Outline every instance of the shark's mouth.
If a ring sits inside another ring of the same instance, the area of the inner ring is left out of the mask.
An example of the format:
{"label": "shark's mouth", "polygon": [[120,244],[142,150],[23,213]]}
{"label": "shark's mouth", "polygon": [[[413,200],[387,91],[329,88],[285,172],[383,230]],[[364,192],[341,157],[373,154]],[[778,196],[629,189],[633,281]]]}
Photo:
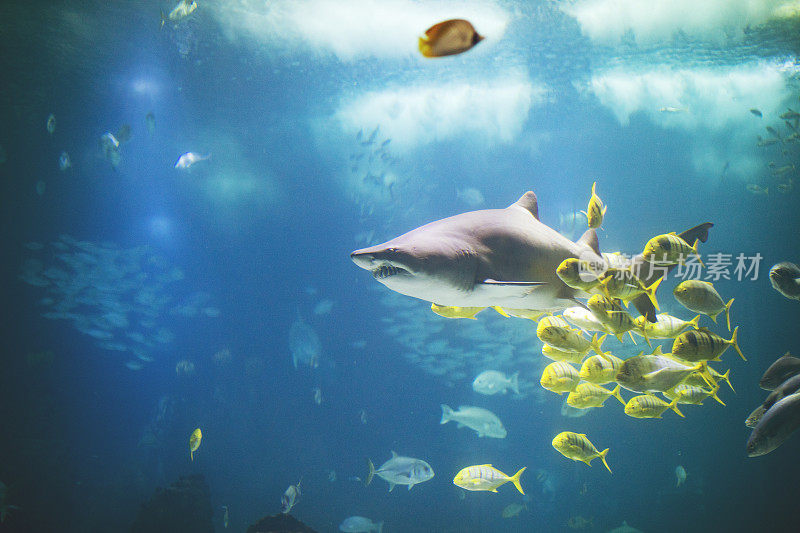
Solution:
{"label": "shark's mouth", "polygon": [[410,274],[410,272],[402,268],[391,265],[384,264],[377,268],[371,271],[373,276],[377,280],[385,279],[394,276],[402,274]]}

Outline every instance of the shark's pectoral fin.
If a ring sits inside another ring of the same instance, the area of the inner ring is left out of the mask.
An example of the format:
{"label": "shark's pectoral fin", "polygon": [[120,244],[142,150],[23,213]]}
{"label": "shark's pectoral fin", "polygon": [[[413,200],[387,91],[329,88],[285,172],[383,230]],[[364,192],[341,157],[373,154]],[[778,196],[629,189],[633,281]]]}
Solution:
{"label": "shark's pectoral fin", "polygon": [[486,292],[489,297],[496,298],[522,298],[532,293],[536,288],[548,284],[544,282],[536,282],[500,281],[487,279],[482,282],[476,284],[475,288]]}

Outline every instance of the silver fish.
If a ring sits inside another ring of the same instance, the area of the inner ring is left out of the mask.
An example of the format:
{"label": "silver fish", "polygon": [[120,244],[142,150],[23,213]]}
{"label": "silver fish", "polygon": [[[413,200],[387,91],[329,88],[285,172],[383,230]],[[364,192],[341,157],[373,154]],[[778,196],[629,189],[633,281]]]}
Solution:
{"label": "silver fish", "polygon": [[770,283],[774,289],[787,298],[794,299],[800,299],[800,267],[790,262],[782,262],[773,266],[770,270],[769,275]]}
{"label": "silver fish", "polygon": [[756,426],[765,413],[776,403],[785,397],[800,391],[800,373],[788,379],[771,392],[762,404],[751,413],[746,420],[745,425],[752,428]]}
{"label": "silver fish", "polygon": [[301,495],[300,486],[301,479],[296,485],[291,485],[287,488],[285,492],[281,498],[281,512],[285,514],[289,513],[296,503],[298,498]]}
{"label": "silver fish", "polygon": [[759,382],[759,386],[763,389],[768,390],[774,390],[788,379],[795,375],[800,374],[800,359],[793,356],[788,352],[773,362],[765,372]]}
{"label": "silver fish", "polygon": [[441,404],[442,412],[442,416],[440,424],[445,424],[451,420],[457,422],[459,428],[465,426],[476,431],[479,437],[506,438],[507,432],[500,419],[492,412],[483,408],[472,406],[459,406],[458,411],[454,411],[452,408],[445,404]]}
{"label": "silver fish", "polygon": [[369,470],[365,485],[369,485],[375,475],[383,479],[389,483],[389,491],[391,492],[397,484],[407,485],[409,490],[415,485],[429,480],[434,477],[434,472],[430,465],[423,460],[409,457],[399,456],[395,451],[391,451],[392,457],[376,469],[370,459],[367,460]]}
{"label": "silver fish", "polygon": [[767,454],[779,447],[800,425],[800,392],[785,397],[772,406],[764,415],[753,430],[747,442],[746,448],[749,458]]}

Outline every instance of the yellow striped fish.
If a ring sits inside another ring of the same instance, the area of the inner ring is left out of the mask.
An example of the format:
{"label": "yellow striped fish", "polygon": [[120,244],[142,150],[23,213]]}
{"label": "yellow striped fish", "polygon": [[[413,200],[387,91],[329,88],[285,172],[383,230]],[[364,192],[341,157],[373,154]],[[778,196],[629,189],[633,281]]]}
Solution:
{"label": "yellow striped fish", "polygon": [[588,204],[587,211],[580,211],[585,214],[590,228],[598,228],[602,225],[603,219],[607,209],[603,202],[596,193],[596,182],[594,182],[592,186],[590,199]]}
{"label": "yellow striped fish", "polygon": [[566,362],[558,361],[545,366],[540,381],[541,386],[550,391],[560,394],[565,392],[569,392],[574,390],[580,381],[578,371],[572,366]]}
{"label": "yellow striped fish", "polygon": [[[635,340],[631,331],[636,330],[642,331],[634,322],[632,317],[614,300],[599,294],[591,296],[587,302],[587,306],[601,323],[605,326],[607,330],[618,338],[622,343],[622,336],[628,332],[635,345]],[[642,334],[649,343],[649,341],[643,331]]]}
{"label": "yellow striped fish", "polygon": [[611,470],[606,461],[606,455],[610,452],[608,448],[600,452],[589,440],[585,434],[579,434],[569,431],[560,433],[553,439],[552,444],[554,448],[567,458],[577,461],[581,461],[590,466],[592,460],[599,457],[607,469],[611,474]]}
{"label": "yellow striped fish", "polygon": [[511,477],[495,468],[490,464],[484,464],[467,467],[459,471],[453,479],[454,484],[466,490],[475,491],[486,491],[497,492],[498,487],[508,482],[512,482],[519,492],[524,495],[520,482],[520,477],[527,467],[523,467]]}
{"label": "yellow striped fish", "polygon": [[671,233],[659,235],[650,239],[646,244],[642,255],[645,260],[656,264],[671,265],[685,262],[690,255],[695,255],[702,266],[703,265],[698,250],[699,239],[695,240],[694,244],[691,246],[684,240],[674,232]]}
{"label": "yellow striped fish", "polygon": [[742,359],[746,361],[745,357],[738,346],[737,337],[738,325],[733,331],[731,339],[727,340],[717,335],[706,328],[687,331],[681,334],[675,339],[672,349],[672,355],[685,361],[694,362],[714,360],[712,361],[719,361],[722,354],[727,350],[729,346],[733,346]]}
{"label": "yellow striped fish", "polygon": [[597,407],[601,407],[608,397],[613,396],[617,399],[624,405],[626,404],[620,393],[620,385],[618,385],[611,391],[601,386],[590,383],[581,383],[576,387],[574,391],[570,392],[566,400],[568,405],[579,409],[583,409]]}
{"label": "yellow striped fish", "polygon": [[674,398],[669,404],[659,398],[650,394],[632,397],[625,406],[624,412],[629,416],[637,418],[661,418],[661,415],[668,409],[674,410],[679,416],[684,417],[684,416],[677,407],[678,397]]}
{"label": "yellow striped fish", "polygon": [[610,354],[592,356],[584,361],[579,372],[580,379],[598,385],[614,382],[621,366],[624,362],[623,360]]}

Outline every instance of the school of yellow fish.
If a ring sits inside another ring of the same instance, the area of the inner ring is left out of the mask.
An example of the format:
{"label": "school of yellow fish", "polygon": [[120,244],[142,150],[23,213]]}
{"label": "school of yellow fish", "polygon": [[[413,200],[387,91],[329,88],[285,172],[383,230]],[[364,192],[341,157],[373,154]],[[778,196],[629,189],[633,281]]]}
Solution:
{"label": "school of yellow fish", "polygon": [[[573,408],[582,409],[601,407],[610,396],[622,403],[624,414],[634,418],[659,418],[669,409],[684,418],[678,405],[701,405],[709,397],[724,405],[718,394],[721,382],[725,381],[732,391],[729,368],[723,371],[709,366],[709,362],[718,362],[730,346],[746,361],[738,344],[738,327],[731,328],[730,311],[734,298],[725,301],[710,282],[693,279],[682,280],[673,291],[674,297],[684,308],[698,314],[692,320],[683,320],[665,313],[657,314],[653,323],[644,316],[632,317],[626,309],[631,301],[644,294],[659,309],[656,292],[663,279],[663,275],[646,286],[630,263],[621,260],[613,254],[602,254],[611,267],[593,265],[576,258],[567,259],[558,266],[557,275],[567,285],[590,295],[586,305],[568,308],[559,315],[536,313],[517,313],[495,307],[501,315],[528,318],[537,322],[536,335],[543,342],[542,354],[553,361],[544,368],[540,381],[542,387],[557,394],[567,394],[566,403]],[[654,267],[665,269],[693,261],[704,268],[698,249],[698,241],[689,244],[674,232],[653,237],[647,243],[640,257]],[[553,447],[567,458],[589,464],[598,457],[611,473],[606,457],[609,450],[598,451],[586,435],[567,431],[559,434],[552,441]],[[636,345],[636,334],[652,347],[652,341],[672,341],[669,353],[663,352],[661,345],[624,360],[603,349],[602,344],[610,333],[622,342],[628,337]],[[590,228],[600,228],[607,208],[598,195],[594,182],[585,214]],[[434,304],[433,312],[451,318],[474,318],[483,308],[442,307]],[[731,338],[725,338],[700,325],[701,317],[705,315],[716,325],[719,314],[723,314]],[[471,472],[481,479],[486,468],[468,467],[453,482],[463,487],[465,472]],[[626,400],[621,393],[622,388],[635,395]],[[511,480],[502,473],[499,478]]]}

